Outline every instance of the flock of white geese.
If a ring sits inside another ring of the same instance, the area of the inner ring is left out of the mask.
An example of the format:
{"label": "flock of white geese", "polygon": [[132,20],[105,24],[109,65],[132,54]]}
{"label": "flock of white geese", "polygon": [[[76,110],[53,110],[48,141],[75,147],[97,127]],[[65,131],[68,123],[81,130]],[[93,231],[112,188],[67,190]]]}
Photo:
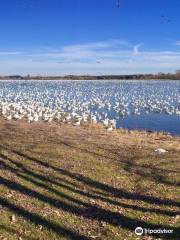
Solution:
{"label": "flock of white geese", "polygon": [[157,82],[151,81],[153,82],[122,81],[37,81],[0,81],[0,115],[4,117],[7,121],[24,119],[30,123],[42,121],[49,122],[53,121],[62,122],[69,124],[77,125],[100,122],[106,127],[109,132],[116,128],[117,122],[131,115],[137,116],[151,113],[156,114],[164,114],[180,116],[180,82],[172,83]]}

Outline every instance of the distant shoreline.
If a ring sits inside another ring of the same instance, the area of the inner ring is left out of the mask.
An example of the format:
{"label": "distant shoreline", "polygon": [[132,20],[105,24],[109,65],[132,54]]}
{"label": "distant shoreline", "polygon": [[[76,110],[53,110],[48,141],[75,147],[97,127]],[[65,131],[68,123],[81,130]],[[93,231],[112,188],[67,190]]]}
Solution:
{"label": "distant shoreline", "polygon": [[177,73],[173,74],[170,73],[166,74],[162,73],[156,74],[141,74],[121,75],[102,75],[98,76],[94,75],[73,75],[57,76],[29,75],[24,76],[18,75],[12,75],[0,76],[0,80],[115,80],[113,79],[120,80],[180,80],[180,72],[178,71]]}

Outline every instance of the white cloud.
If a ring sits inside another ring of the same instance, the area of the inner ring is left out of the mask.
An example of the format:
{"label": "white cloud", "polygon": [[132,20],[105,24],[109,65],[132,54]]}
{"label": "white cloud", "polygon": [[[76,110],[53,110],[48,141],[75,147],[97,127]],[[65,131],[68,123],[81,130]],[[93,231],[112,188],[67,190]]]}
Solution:
{"label": "white cloud", "polygon": [[131,43],[130,43],[127,41],[123,40],[119,40],[115,39],[115,40],[106,41],[102,42],[94,42],[92,43],[75,45],[65,46],[60,49],[59,49],[45,53],[44,56],[58,58],[63,58],[68,60],[71,59],[71,60],[76,59],[90,58],[95,57],[93,58],[99,57],[100,53],[102,57],[103,57],[107,56],[105,55],[111,53],[111,50],[115,50],[113,52],[118,49],[128,49],[132,47]]}
{"label": "white cloud", "polygon": [[15,51],[0,51],[0,56],[4,56],[13,55],[19,55],[23,54],[23,52]]}
{"label": "white cloud", "polygon": [[180,41],[176,41],[176,45],[179,46],[180,46]]}
{"label": "white cloud", "polygon": [[99,71],[103,74],[122,74],[143,73],[160,72],[158,71],[167,72],[171,72],[179,69],[180,63],[180,52],[176,51],[148,51],[138,50],[144,45],[142,43],[134,45],[126,41],[118,40],[112,40],[105,42],[96,42],[84,44],[64,46],[53,50],[51,49],[47,49],[36,51],[29,51],[21,53],[19,52],[12,57],[11,53],[4,60],[4,58],[0,51],[0,74],[50,74],[54,75],[61,74],[59,75],[72,74],[97,74]]}
{"label": "white cloud", "polygon": [[144,44],[145,43],[141,43],[139,44],[134,46],[133,51],[134,55],[138,55],[139,53],[140,46],[141,48]]}
{"label": "white cloud", "polygon": [[68,51],[70,50],[71,51],[75,49],[86,50],[92,49],[96,49],[100,50],[101,49],[105,49],[115,47],[121,47],[119,46],[127,47],[131,47],[131,43],[128,42],[128,41],[116,39],[114,39],[109,41],[93,42],[85,44],[81,44],[68,46],[63,47],[63,50]]}

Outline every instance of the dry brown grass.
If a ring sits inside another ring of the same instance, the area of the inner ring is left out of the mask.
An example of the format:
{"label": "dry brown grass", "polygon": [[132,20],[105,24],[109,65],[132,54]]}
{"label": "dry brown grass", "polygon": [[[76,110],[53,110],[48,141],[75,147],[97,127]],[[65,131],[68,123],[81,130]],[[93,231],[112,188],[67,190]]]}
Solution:
{"label": "dry brown grass", "polygon": [[[109,133],[100,125],[75,127],[71,125],[62,125],[55,123],[37,123],[29,124],[25,122],[7,122],[1,118],[0,123],[0,211],[1,215],[0,224],[0,239],[77,239],[118,239],[157,239],[158,236],[144,236],[140,238],[134,234],[135,227],[140,226],[148,228],[155,228],[162,227],[175,229],[179,226],[178,219],[179,213],[178,192],[179,180],[180,138],[158,133],[151,133],[135,131],[121,130],[114,131]],[[169,152],[162,155],[156,155],[154,151],[157,148],[164,148]],[[161,235],[160,238],[168,238],[168,235]],[[178,239],[177,233],[172,239]]]}

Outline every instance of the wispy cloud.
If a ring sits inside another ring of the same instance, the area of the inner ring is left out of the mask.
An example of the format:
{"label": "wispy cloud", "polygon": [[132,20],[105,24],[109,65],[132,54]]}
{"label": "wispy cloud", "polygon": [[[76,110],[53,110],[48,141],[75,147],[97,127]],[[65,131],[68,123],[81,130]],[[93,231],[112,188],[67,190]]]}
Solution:
{"label": "wispy cloud", "polygon": [[15,55],[19,55],[23,54],[23,52],[15,51],[0,51],[0,56],[4,56]]}
{"label": "wispy cloud", "polygon": [[75,45],[65,46],[59,49],[45,53],[44,56],[51,57],[59,58],[63,58],[68,60],[82,59],[86,58],[86,59],[99,57],[100,54],[102,57],[106,57],[109,53],[111,56],[111,51],[117,51],[120,49],[130,49],[132,46],[132,44],[127,41],[123,40],[118,40],[116,39],[114,40],[98,42],[94,42],[85,44],[81,44]]}
{"label": "wispy cloud", "polygon": [[141,43],[139,44],[134,46],[133,51],[134,55],[138,55],[139,53],[140,46],[141,48],[144,44],[145,43]]}
{"label": "wispy cloud", "polygon": [[124,40],[115,39],[115,40],[88,43],[62,46],[58,48],[54,49],[41,48],[41,50],[30,50],[25,52],[7,51],[5,56],[5,52],[0,52],[0,73],[3,74],[28,74],[26,73],[35,74],[50,74],[54,75],[61,74],[61,75],[68,74],[96,74],[100,72],[103,74],[122,74],[156,72],[162,71],[165,72],[171,72],[179,69],[180,63],[180,52],[176,51],[145,51],[144,48],[140,49],[144,44],[140,43],[136,45]]}
{"label": "wispy cloud", "polygon": [[180,46],[180,41],[176,41],[176,45],[179,46]]}
{"label": "wispy cloud", "polygon": [[66,46],[63,48],[64,50],[81,49],[85,50],[86,49],[104,49],[116,47],[130,47],[133,45],[129,42],[124,40],[114,39],[113,40],[97,42],[93,42],[85,44],[81,44],[77,45]]}

